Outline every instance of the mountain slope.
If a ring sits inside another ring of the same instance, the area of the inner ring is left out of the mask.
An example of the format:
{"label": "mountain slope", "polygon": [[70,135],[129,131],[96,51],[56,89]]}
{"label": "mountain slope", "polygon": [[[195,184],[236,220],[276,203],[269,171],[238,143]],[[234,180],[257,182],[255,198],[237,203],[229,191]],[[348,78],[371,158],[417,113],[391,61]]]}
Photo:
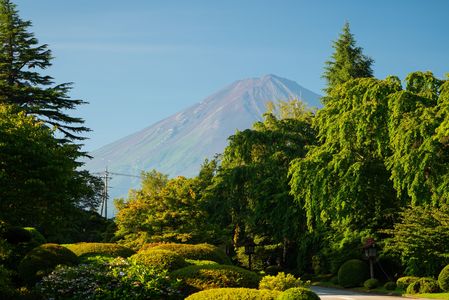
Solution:
{"label": "mountain slope", "polygon": [[[135,133],[90,153],[94,158],[86,164],[86,169],[95,172],[103,171],[107,166],[111,172],[140,175],[141,170],[149,170],[154,168],[173,177],[178,175],[193,176],[197,173],[201,164],[205,158],[212,158],[215,153],[221,153],[227,144],[227,138],[238,130],[250,128],[255,121],[261,120],[268,101],[285,100],[299,98],[311,106],[318,107],[320,96],[304,88],[292,81],[272,75],[267,75],[263,77],[241,80],[237,81],[189,108]],[[125,195],[129,188],[138,186],[140,180],[129,177],[114,176],[112,182],[111,196]]]}

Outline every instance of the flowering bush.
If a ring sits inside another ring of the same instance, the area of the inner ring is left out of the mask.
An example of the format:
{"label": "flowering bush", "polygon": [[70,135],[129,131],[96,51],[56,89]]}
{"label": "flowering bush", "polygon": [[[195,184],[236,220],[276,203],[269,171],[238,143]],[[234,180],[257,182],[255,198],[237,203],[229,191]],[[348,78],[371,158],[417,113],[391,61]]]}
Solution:
{"label": "flowering bush", "polygon": [[270,275],[263,277],[259,284],[259,289],[267,289],[271,290],[284,291],[291,288],[298,287],[304,287],[308,286],[311,282],[303,282],[300,278],[296,278],[291,274],[285,274],[284,272],[280,272],[275,276]]}
{"label": "flowering bush", "polygon": [[94,261],[89,264],[83,264],[75,267],[59,266],[50,274],[42,279],[42,281],[37,285],[37,289],[45,298],[82,300],[95,299],[181,299],[178,290],[178,282],[169,279],[166,271],[155,270],[154,268],[136,264],[131,261],[121,258],[117,258],[108,262]]}

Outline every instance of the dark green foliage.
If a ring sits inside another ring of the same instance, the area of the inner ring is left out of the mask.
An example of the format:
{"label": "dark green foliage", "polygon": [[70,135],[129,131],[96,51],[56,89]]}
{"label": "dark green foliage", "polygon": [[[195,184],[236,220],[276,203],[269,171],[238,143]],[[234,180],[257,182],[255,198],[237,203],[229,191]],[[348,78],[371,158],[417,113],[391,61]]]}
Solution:
{"label": "dark green foliage", "polygon": [[[283,250],[283,246],[280,242],[279,244],[269,245],[257,245],[255,248],[255,252],[252,256],[252,269],[258,271],[262,270],[266,268],[267,264],[279,264],[282,260]],[[236,254],[235,258],[238,262],[239,265],[249,268],[249,259],[247,254],[245,254],[245,247],[244,246],[236,248]],[[280,268],[282,266],[277,266]]]}
{"label": "dark green foliage", "polygon": [[[215,246],[206,243],[202,244],[194,244],[196,245],[188,244],[182,244],[169,243],[165,244],[161,244],[155,247],[150,248],[156,250],[156,249],[169,250],[175,252],[186,259],[209,260],[217,262],[221,264],[231,264],[230,260],[222,250]],[[142,249],[144,250],[147,248],[143,247]]]}
{"label": "dark green foliage", "polygon": [[367,279],[363,284],[364,287],[368,289],[373,289],[379,287],[380,283],[378,282],[380,281],[374,278],[374,279],[369,278],[371,279]]}
{"label": "dark green foliage", "polygon": [[15,294],[14,288],[11,281],[12,273],[12,272],[7,269],[2,265],[0,265],[0,299],[12,299],[14,294]]}
{"label": "dark green foliage", "polygon": [[46,44],[39,45],[38,41],[28,29],[31,25],[31,21],[24,21],[20,19],[15,5],[10,0],[1,0],[0,6],[0,104],[12,104],[17,105],[28,114],[36,115],[51,127],[55,126],[69,139],[81,138],[75,134],[89,130],[82,126],[83,120],[76,117],[70,117],[66,112],[85,102],[81,100],[74,100],[69,98],[70,84],[66,83],[54,85],[52,76],[38,74],[38,70],[43,70],[51,66],[52,55]]}
{"label": "dark green foliage", "polygon": [[174,271],[171,275],[175,278],[182,280],[183,284],[182,291],[186,295],[202,290],[213,288],[238,287],[257,288],[260,279],[258,275],[252,272],[235,266],[225,265],[209,265],[205,266],[191,266]]}
{"label": "dark green foliage", "polygon": [[74,253],[79,257],[94,255],[107,255],[113,257],[118,257],[118,256],[126,258],[136,253],[131,249],[114,243],[77,243],[75,244],[68,244],[62,245],[67,248]]}
{"label": "dark green foliage", "polygon": [[30,231],[25,229],[24,227],[17,226],[13,226],[8,228],[4,234],[4,237],[8,243],[15,245],[19,244],[20,243],[27,243],[31,241],[32,237],[32,235]]}
{"label": "dark green foliage", "polygon": [[333,276],[330,281],[331,281],[332,284],[338,285],[339,284],[338,277],[339,276]]}
{"label": "dark green foliage", "polygon": [[143,251],[133,255],[129,259],[137,264],[141,264],[156,269],[172,271],[178,269],[183,268],[189,265],[184,258],[175,252],[167,250],[157,249],[153,249],[151,250]]}
{"label": "dark green foliage", "polygon": [[366,263],[360,260],[356,259],[352,259],[344,263],[340,268],[338,272],[338,281],[341,286],[346,287],[353,287],[362,286],[364,282],[368,276],[368,268]]}
{"label": "dark green foliage", "polygon": [[326,91],[330,92],[332,88],[346,82],[351,79],[365,77],[373,77],[373,71],[371,67],[374,61],[362,53],[363,49],[356,46],[356,42],[352,33],[350,32],[349,23],[345,23],[342,34],[340,35],[338,40],[334,42],[333,47],[335,51],[332,56],[331,60],[326,62],[325,72],[323,75],[327,82],[327,87]]}
{"label": "dark green foliage", "polygon": [[283,270],[283,268],[279,266],[275,265],[273,265],[266,267],[264,270],[264,272],[268,275],[276,275]]}
{"label": "dark green foliage", "polygon": [[398,285],[394,282],[390,281],[388,282],[387,282],[384,284],[384,288],[387,290],[395,290],[397,286]]}
{"label": "dark green foliage", "polygon": [[397,279],[396,283],[398,288],[402,290],[406,290],[409,285],[414,282],[418,280],[419,278],[420,277],[410,276],[404,276],[406,277],[401,277]]}
{"label": "dark green foliage", "polygon": [[439,274],[438,279],[438,283],[442,291],[448,292],[449,290],[449,265],[448,265],[444,267]]}
{"label": "dark green foliage", "polygon": [[49,273],[59,264],[70,265],[78,264],[78,257],[71,251],[66,248],[56,244],[44,244],[37,247],[32,250],[23,258],[18,267],[20,277],[28,284],[33,284],[45,275]]}
{"label": "dark green foliage", "polygon": [[300,287],[298,288],[292,288],[285,291],[279,295],[278,300],[319,300],[320,298],[318,295],[309,289]]}
{"label": "dark green foliage", "polygon": [[216,288],[214,289],[210,289],[203,291],[198,292],[191,295],[186,298],[186,300],[213,300],[224,299],[247,300],[276,300],[280,292],[276,291],[266,290],[260,290],[245,288]]}
{"label": "dark green foliage", "polygon": [[434,293],[439,292],[439,287],[438,283],[435,279],[426,277],[422,278],[420,278],[417,280],[413,282],[407,287],[406,292],[407,294],[426,293]]}
{"label": "dark green foliage", "polygon": [[36,228],[32,227],[24,227],[23,229],[27,231],[31,234],[31,241],[32,241],[38,244],[38,245],[43,244],[47,242],[45,238]]}
{"label": "dark green foliage", "polygon": [[436,276],[442,268],[444,266],[449,263],[447,255],[447,246],[449,243],[449,207],[444,205],[439,208],[422,206],[416,206],[408,208],[400,214],[402,220],[394,225],[394,229],[385,231],[392,236],[386,242],[385,250],[399,257],[406,268],[405,272],[409,275],[420,276]]}

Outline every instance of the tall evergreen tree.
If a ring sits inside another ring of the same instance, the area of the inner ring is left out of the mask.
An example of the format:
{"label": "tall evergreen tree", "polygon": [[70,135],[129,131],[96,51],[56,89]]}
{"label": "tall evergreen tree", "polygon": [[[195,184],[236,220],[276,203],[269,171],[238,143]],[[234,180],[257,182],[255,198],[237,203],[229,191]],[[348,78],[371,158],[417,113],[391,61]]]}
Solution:
{"label": "tall evergreen tree", "polygon": [[52,56],[47,44],[39,45],[38,41],[28,29],[31,25],[31,21],[23,21],[19,16],[15,5],[9,0],[0,0],[0,103],[14,104],[20,107],[28,114],[34,115],[51,127],[55,126],[68,140],[83,139],[78,134],[90,130],[82,125],[84,121],[80,118],[69,116],[66,111],[86,102],[81,100],[71,99],[68,95],[71,83],[66,83],[55,85],[51,76],[38,73],[51,65]]}
{"label": "tall evergreen tree", "polygon": [[339,36],[338,40],[334,42],[333,47],[335,50],[330,60],[326,62],[325,71],[323,75],[327,82],[327,88],[324,90],[328,93],[337,85],[345,82],[351,79],[367,77],[373,77],[373,72],[371,66],[375,60],[363,54],[363,50],[361,47],[357,47],[355,39],[353,35],[350,31],[349,23],[346,22],[343,28],[343,32]]}

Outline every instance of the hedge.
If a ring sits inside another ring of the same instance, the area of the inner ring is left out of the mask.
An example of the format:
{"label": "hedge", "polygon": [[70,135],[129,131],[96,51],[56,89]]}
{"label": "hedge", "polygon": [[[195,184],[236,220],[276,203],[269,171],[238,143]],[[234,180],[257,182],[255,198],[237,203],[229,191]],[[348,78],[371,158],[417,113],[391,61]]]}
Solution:
{"label": "hedge", "polygon": [[439,292],[439,287],[438,283],[435,279],[427,277],[423,277],[413,282],[407,287],[406,292],[407,294],[426,293],[432,293]]}
{"label": "hedge", "polygon": [[89,243],[81,242],[83,243],[68,244],[62,245],[67,248],[73,252],[79,257],[84,257],[94,255],[105,255],[113,257],[122,257],[126,258],[136,253],[132,249],[113,243]]}
{"label": "hedge", "polygon": [[357,259],[353,259],[345,262],[340,268],[338,272],[338,281],[340,285],[346,288],[351,287],[362,286],[364,282],[368,276],[368,268],[365,262]]}
{"label": "hedge", "polygon": [[32,284],[39,280],[40,278],[49,273],[58,265],[74,265],[78,263],[78,258],[75,253],[66,248],[56,244],[47,243],[39,246],[33,249],[28,253],[25,256],[21,261],[18,267],[20,277],[28,284]]}
{"label": "hedge", "polygon": [[178,269],[186,267],[189,265],[184,259],[184,258],[175,252],[167,250],[157,249],[152,249],[154,250],[149,250],[132,255],[129,259],[137,263],[138,264],[142,264],[146,266],[153,267],[157,269],[164,270],[172,271]]}
{"label": "hedge", "polygon": [[397,287],[398,288],[402,290],[406,290],[409,285],[414,282],[418,280],[419,278],[420,277],[410,276],[405,276],[397,279],[396,283]]}
{"label": "hedge", "polygon": [[247,300],[275,300],[280,295],[280,291],[265,290],[261,290],[245,288],[216,288],[195,293],[184,299],[189,300],[215,300],[224,299]]}

